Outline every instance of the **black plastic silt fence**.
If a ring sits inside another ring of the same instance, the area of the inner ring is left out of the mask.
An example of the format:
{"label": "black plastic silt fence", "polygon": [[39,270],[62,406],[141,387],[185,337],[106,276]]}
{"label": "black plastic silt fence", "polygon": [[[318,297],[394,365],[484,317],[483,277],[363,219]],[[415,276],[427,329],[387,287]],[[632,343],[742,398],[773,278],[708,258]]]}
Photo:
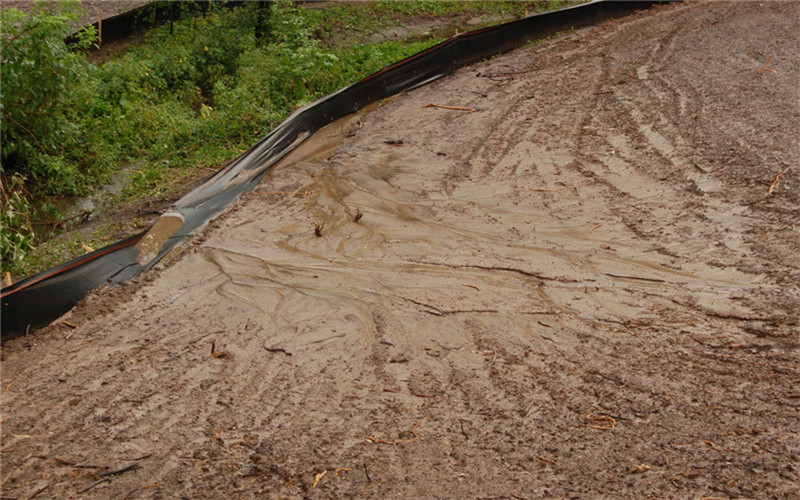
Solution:
{"label": "black plastic silt fence", "polygon": [[25,334],[29,329],[46,325],[68,311],[91,290],[103,285],[114,285],[131,279],[149,269],[207,221],[219,213],[241,194],[255,187],[271,166],[319,129],[376,101],[430,82],[449,74],[459,68],[518,47],[531,40],[541,39],[561,31],[584,26],[651,6],[655,1],[614,1],[599,0],[556,11],[534,15],[504,24],[461,34],[381,70],[356,83],[298,110],[249,150],[177,202],[149,230],[20,281],[2,290],[2,341]]}

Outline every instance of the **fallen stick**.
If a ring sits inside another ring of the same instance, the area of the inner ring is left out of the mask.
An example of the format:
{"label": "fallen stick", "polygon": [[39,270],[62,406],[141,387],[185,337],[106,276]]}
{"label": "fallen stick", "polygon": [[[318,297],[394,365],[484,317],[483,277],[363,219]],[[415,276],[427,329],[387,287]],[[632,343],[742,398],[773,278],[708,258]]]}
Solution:
{"label": "fallen stick", "polygon": [[82,489],[77,492],[79,494],[83,493],[104,482],[106,482],[110,480],[107,478],[102,478],[92,483],[86,487]]}
{"label": "fallen stick", "polygon": [[[616,425],[616,420],[612,417],[606,415],[590,413],[585,418],[598,424],[584,424],[584,426],[595,429],[602,430],[608,430],[613,429]],[[599,424],[599,422],[607,422],[604,424]]]}
{"label": "fallen stick", "polygon": [[43,487],[34,492],[31,496],[28,497],[28,500],[30,500],[38,496],[45,491],[50,488],[50,485],[47,485]]}
{"label": "fallen stick", "polygon": [[368,482],[371,483],[371,480],[366,463],[362,463],[363,468]]}
{"label": "fallen stick", "polygon": [[115,470],[103,473],[100,474],[100,477],[107,477],[122,474],[134,470],[141,468],[141,466],[137,464],[131,464],[131,465]]}
{"label": "fallen stick", "polygon": [[312,488],[316,488],[321,479],[327,474],[327,470],[315,475],[315,478]]}
{"label": "fallen stick", "polygon": [[625,275],[621,275],[610,273],[605,273],[606,275],[614,278],[627,279],[643,281],[658,283],[665,283],[666,281],[662,279],[654,278],[641,277],[637,276]]}
{"label": "fallen stick", "polygon": [[430,103],[422,107],[426,107],[424,108],[432,107],[444,109],[455,110],[473,112],[477,111],[476,110],[472,108],[460,107],[441,105],[439,105]]}
{"label": "fallen stick", "polygon": [[549,459],[546,458],[539,455],[537,455],[537,459],[544,462],[550,463],[554,465],[559,466],[559,465],[555,460]]}
{"label": "fallen stick", "polygon": [[778,174],[768,190],[768,196],[772,196],[774,191],[778,184],[781,177],[787,173],[790,168],[790,167],[787,166],[782,172]]}
{"label": "fallen stick", "polygon": [[774,73],[778,73],[773,69],[768,67],[768,66],[771,61],[772,57],[770,56],[762,67],[754,70],[760,75],[758,76],[762,76],[765,71],[770,71]]}

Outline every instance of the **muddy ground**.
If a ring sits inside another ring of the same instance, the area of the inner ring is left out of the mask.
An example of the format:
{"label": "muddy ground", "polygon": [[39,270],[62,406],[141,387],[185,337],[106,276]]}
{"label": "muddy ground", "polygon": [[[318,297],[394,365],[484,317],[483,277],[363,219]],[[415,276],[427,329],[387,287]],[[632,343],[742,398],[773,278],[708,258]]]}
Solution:
{"label": "muddy ground", "polygon": [[[800,328],[800,105],[800,3],[695,3],[663,6],[534,45],[474,66],[324,130],[260,185],[207,227],[177,259],[130,285],[93,294],[58,324],[2,346],[2,495],[15,498],[390,498],[797,498],[800,494],[800,377],[798,347]],[[428,103],[475,110],[442,109]]]}

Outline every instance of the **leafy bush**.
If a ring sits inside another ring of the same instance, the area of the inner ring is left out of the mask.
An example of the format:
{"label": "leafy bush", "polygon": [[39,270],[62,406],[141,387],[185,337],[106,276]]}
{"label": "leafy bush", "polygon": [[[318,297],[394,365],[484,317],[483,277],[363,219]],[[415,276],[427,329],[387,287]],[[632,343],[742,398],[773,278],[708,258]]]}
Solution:
{"label": "leafy bush", "polygon": [[35,238],[30,217],[32,212],[31,205],[24,187],[24,177],[15,174],[0,184],[0,192],[3,209],[0,213],[0,249],[2,249],[2,259],[4,263],[20,263],[30,251],[34,248]]}
{"label": "leafy bush", "polygon": [[74,181],[77,171],[60,158],[69,145],[80,139],[82,127],[71,119],[70,108],[76,105],[74,88],[85,83],[92,68],[82,51],[90,46],[96,38],[94,30],[85,30],[80,33],[75,44],[69,48],[64,41],[71,32],[70,23],[77,20],[80,13],[77,2],[62,2],[54,5],[36,4],[32,13],[28,14],[13,8],[3,10],[0,14],[0,36],[2,43],[0,98],[2,141],[2,168],[4,173],[17,173],[28,177],[49,192],[80,192],[80,185]]}

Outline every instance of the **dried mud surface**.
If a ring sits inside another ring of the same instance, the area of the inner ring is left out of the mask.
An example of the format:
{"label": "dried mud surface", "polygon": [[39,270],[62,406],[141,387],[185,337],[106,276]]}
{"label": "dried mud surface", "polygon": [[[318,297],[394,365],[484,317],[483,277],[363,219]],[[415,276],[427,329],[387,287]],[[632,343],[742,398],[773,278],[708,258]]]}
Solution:
{"label": "dried mud surface", "polygon": [[[319,133],[294,156],[204,231],[176,260],[131,285],[93,294],[61,322],[2,347],[2,492],[14,498],[382,498],[797,498],[800,493],[800,399],[798,361],[800,251],[798,111],[800,4],[796,2],[722,3],[663,6],[512,52],[401,96]],[[429,103],[475,109],[470,111],[425,107]]]}

